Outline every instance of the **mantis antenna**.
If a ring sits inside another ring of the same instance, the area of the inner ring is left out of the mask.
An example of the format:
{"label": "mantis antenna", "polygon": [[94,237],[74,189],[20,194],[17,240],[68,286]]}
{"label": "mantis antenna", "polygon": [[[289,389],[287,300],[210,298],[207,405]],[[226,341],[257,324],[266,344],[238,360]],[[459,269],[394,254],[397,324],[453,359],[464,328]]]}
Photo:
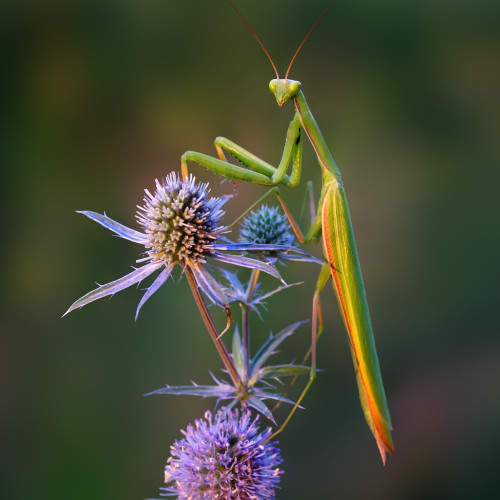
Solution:
{"label": "mantis antenna", "polygon": [[327,13],[336,1],[337,0],[333,0],[330,4],[319,17],[313,25],[299,46],[291,60],[285,75],[285,80],[286,80],[293,64],[298,54],[308,38],[317,26],[321,20]]}
{"label": "mantis antenna", "polygon": [[[238,15],[255,38],[268,58],[275,72],[277,79],[279,79],[279,75],[275,65],[269,53],[262,42],[241,13],[230,0],[226,0],[231,7]],[[336,1],[337,0],[333,0],[329,5],[319,17],[308,32],[296,51],[292,58],[285,75],[285,80],[286,80],[293,64],[296,58],[306,41],[317,26],[321,20],[327,13]]]}
{"label": "mantis antenna", "polygon": [[253,35],[267,56],[275,72],[277,79],[279,79],[279,75],[275,65],[269,53],[257,35],[254,31],[241,13],[230,0],[227,0],[228,3],[232,8],[238,15],[242,20],[249,30]]}

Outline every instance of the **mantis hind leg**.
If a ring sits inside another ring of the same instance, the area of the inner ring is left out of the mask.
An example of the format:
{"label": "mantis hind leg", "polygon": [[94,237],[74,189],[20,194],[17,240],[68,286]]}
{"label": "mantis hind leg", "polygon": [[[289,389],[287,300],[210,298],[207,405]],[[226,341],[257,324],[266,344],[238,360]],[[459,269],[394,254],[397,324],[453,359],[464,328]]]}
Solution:
{"label": "mantis hind leg", "polygon": [[267,440],[267,441],[272,439],[283,431],[309,390],[316,378],[317,369],[316,360],[316,344],[323,331],[323,323],[320,299],[320,295],[326,284],[331,276],[330,267],[326,262],[322,267],[316,286],[312,304],[312,323],[311,346],[304,359],[305,360],[311,355],[311,368],[309,380],[295,404],[284,421],[279,427]]}

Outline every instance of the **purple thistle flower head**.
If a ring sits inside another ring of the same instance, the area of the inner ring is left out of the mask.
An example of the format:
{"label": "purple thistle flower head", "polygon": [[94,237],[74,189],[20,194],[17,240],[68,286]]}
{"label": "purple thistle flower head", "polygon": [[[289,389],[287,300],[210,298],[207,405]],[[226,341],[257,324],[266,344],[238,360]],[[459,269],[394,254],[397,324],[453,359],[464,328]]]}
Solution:
{"label": "purple thistle flower head", "polygon": [[224,213],[221,209],[226,200],[222,198],[208,197],[208,184],[197,184],[193,176],[183,181],[176,174],[170,174],[163,183],[156,180],[156,190],[153,195],[146,189],[145,204],[139,207],[137,219],[144,229],[150,262],[155,263],[162,263],[168,266],[174,263],[179,263],[182,267],[195,265],[199,262],[205,263],[207,254],[211,256],[215,253],[214,244],[217,237],[225,229],[218,226],[219,221]]}
{"label": "purple thistle flower head", "polygon": [[196,419],[194,425],[190,424],[183,433],[184,437],[174,443],[165,470],[165,481],[168,486],[160,489],[166,492],[161,496],[175,496],[179,499],[204,500],[263,500],[275,498],[275,490],[278,486],[282,472],[277,465],[283,462],[274,443],[266,442],[272,432],[270,427],[260,433],[257,424],[259,417],[252,419],[250,411],[239,412],[221,409],[214,416],[208,410],[203,419]]}

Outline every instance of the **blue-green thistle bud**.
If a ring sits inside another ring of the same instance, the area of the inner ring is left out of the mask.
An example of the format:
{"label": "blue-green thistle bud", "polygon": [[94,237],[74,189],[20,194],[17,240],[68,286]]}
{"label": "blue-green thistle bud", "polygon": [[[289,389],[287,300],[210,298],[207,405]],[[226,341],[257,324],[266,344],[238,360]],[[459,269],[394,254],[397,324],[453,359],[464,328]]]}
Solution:
{"label": "blue-green thistle bud", "polygon": [[239,241],[243,243],[251,243],[275,245],[292,245],[294,237],[290,230],[290,225],[285,215],[278,212],[278,207],[270,207],[263,205],[257,210],[252,212],[244,218],[240,232]]}

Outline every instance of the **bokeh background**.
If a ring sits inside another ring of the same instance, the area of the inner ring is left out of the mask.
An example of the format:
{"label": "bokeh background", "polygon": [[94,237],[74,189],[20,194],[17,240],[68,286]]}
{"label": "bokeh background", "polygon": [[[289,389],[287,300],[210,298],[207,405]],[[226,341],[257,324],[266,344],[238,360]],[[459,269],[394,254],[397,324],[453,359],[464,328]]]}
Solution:
{"label": "bokeh background", "polygon": [[[135,500],[157,496],[170,446],[181,429],[213,405],[212,401],[162,396],[143,398],[142,394],[167,384],[209,383],[208,369],[219,375],[220,365],[184,280],[163,287],[133,320],[141,292],[133,288],[60,319],[69,305],[99,282],[103,284],[127,273],[140,251],[74,211],[94,209],[133,227],[135,207],[156,178],[180,167],[180,154],[189,149],[213,154],[213,138],[226,135],[274,164],[279,160],[292,107],[278,108],[266,87],[274,72],[246,28],[224,1],[162,0],[4,1],[0,8],[2,62],[2,173],[3,231],[2,312],[0,346],[0,498],[9,499]],[[305,400],[306,410],[298,413],[280,437],[285,472],[278,498],[464,499],[497,497],[499,487],[500,409],[500,344],[498,323],[500,135],[500,2],[493,0],[471,0],[403,2],[399,0],[339,0],[306,44],[290,76],[299,80],[342,172],[347,189],[393,423],[396,452],[384,468],[360,409],[347,342],[330,286],[323,297],[327,329],[318,346],[321,374]],[[283,73],[298,44],[328,2],[241,0],[236,3],[263,40]],[[308,318],[316,268],[307,265],[282,269],[287,281],[307,281],[269,301],[263,323],[253,322],[254,346],[290,322]],[[281,360],[300,359],[308,345],[310,332],[306,326],[282,348]],[[263,192],[261,188],[239,184],[239,198],[226,207],[234,215]],[[319,192],[319,169],[307,147],[302,179],[312,178]],[[294,212],[301,210],[303,189],[285,192]],[[213,178],[215,193],[232,189]],[[199,179],[211,179],[201,168],[192,167]]]}

